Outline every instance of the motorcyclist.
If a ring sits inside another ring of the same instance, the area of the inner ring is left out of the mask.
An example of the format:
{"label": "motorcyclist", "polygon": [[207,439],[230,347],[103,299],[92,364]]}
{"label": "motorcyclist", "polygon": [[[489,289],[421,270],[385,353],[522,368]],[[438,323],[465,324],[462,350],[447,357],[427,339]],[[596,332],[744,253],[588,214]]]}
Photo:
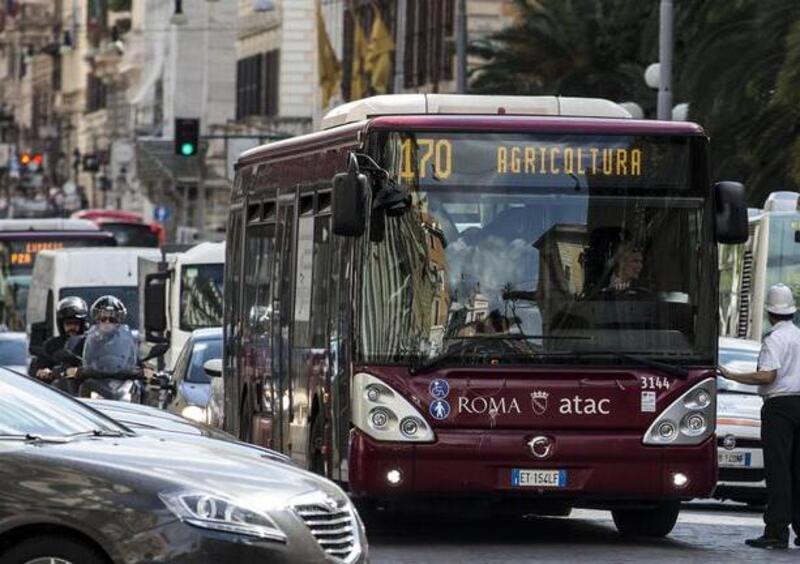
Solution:
{"label": "motorcyclist", "polygon": [[75,343],[71,348],[78,356],[82,356],[82,340],[75,339],[85,333],[88,327],[89,310],[85,301],[78,296],[70,296],[62,299],[58,302],[56,310],[56,322],[59,334],[46,340],[42,347],[44,354],[38,355],[34,358],[29,367],[29,376],[51,384],[58,376],[56,368],[64,362],[56,358],[58,352],[66,348],[68,342]]}
{"label": "motorcyclist", "polygon": [[138,369],[138,356],[136,340],[127,324],[123,323],[127,316],[127,309],[122,301],[114,296],[106,295],[99,298],[92,304],[90,312],[94,323],[86,334],[81,366],[67,371],[69,377],[78,379],[82,386],[97,392],[104,397],[114,397],[124,380],[114,378],[137,373]]}

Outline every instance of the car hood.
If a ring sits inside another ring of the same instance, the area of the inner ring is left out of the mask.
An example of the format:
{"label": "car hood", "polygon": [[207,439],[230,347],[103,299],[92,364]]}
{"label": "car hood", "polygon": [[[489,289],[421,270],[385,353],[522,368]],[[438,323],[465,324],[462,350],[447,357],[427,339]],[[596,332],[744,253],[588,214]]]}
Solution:
{"label": "car hood", "polygon": [[236,440],[233,436],[214,428],[150,406],[111,400],[98,400],[80,399],[87,405],[99,411],[105,415],[130,427],[137,431],[158,430],[232,440]]}
{"label": "car hood", "polygon": [[[7,443],[2,443],[3,458],[9,460],[17,455],[36,459],[26,461],[27,467],[45,469],[51,480],[58,481],[59,476],[81,475],[88,481],[99,481],[112,484],[114,488],[128,488],[139,493],[148,491],[153,494],[175,491],[192,491],[247,501],[252,506],[262,509],[287,506],[291,498],[314,491],[322,491],[336,499],[345,499],[345,494],[331,482],[288,463],[278,461],[266,454],[259,455],[258,450],[219,440],[165,434],[161,437],[140,435],[117,437],[78,438],[67,443],[38,445],[20,444],[15,448]],[[69,487],[69,480],[58,486],[59,490]]]}
{"label": "car hood", "polygon": [[187,405],[194,405],[203,408],[207,406],[211,392],[211,384],[193,383],[184,381],[179,386],[179,394],[182,395],[184,400]]}

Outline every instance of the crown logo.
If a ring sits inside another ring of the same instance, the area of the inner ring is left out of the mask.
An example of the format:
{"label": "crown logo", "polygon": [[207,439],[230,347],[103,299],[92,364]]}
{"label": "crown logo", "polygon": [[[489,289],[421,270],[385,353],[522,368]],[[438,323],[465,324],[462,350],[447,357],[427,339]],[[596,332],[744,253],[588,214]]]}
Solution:
{"label": "crown logo", "polygon": [[548,392],[539,390],[540,391],[535,391],[530,394],[531,400],[531,405],[532,409],[535,414],[540,416],[544,414],[547,410],[549,394]]}

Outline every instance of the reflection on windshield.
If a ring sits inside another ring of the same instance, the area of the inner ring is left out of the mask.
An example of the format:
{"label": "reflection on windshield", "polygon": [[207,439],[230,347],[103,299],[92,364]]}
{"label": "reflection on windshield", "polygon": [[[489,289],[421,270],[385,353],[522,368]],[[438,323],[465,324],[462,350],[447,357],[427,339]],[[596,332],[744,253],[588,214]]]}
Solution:
{"label": "reflection on windshield", "polygon": [[223,283],[223,264],[204,264],[202,265],[188,265],[183,267],[181,278],[181,293],[180,328],[185,331],[190,331],[201,328],[217,327],[222,325]]}
{"label": "reflection on windshield", "polygon": [[676,191],[655,197],[640,189],[594,190],[578,178],[562,178],[557,181],[540,180],[528,186],[482,186],[441,183],[434,186],[413,186],[413,208],[405,214],[369,226],[376,232],[364,238],[360,326],[361,352],[366,362],[406,363],[437,356],[447,349],[465,363],[555,361],[576,361],[565,352],[605,353],[617,363],[621,352],[678,361],[711,363],[715,330],[709,289],[701,285],[701,272],[709,268],[711,246],[701,242],[711,236],[703,219],[705,200]]}
{"label": "reflection on windshield", "polygon": [[107,429],[120,430],[111,421],[93,412],[79,403],[47,387],[22,377],[2,372],[0,376],[0,435],[11,435],[28,434],[57,437],[89,432],[96,429]]}

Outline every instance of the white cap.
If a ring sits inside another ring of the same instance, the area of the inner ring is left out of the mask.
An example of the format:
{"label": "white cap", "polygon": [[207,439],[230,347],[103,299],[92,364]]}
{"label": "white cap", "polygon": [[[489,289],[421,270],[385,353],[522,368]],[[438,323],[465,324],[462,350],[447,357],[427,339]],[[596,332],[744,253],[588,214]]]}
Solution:
{"label": "white cap", "polygon": [[780,283],[770,287],[767,293],[766,306],[766,310],[770,313],[778,315],[790,315],[796,312],[795,300],[791,289],[784,284]]}

